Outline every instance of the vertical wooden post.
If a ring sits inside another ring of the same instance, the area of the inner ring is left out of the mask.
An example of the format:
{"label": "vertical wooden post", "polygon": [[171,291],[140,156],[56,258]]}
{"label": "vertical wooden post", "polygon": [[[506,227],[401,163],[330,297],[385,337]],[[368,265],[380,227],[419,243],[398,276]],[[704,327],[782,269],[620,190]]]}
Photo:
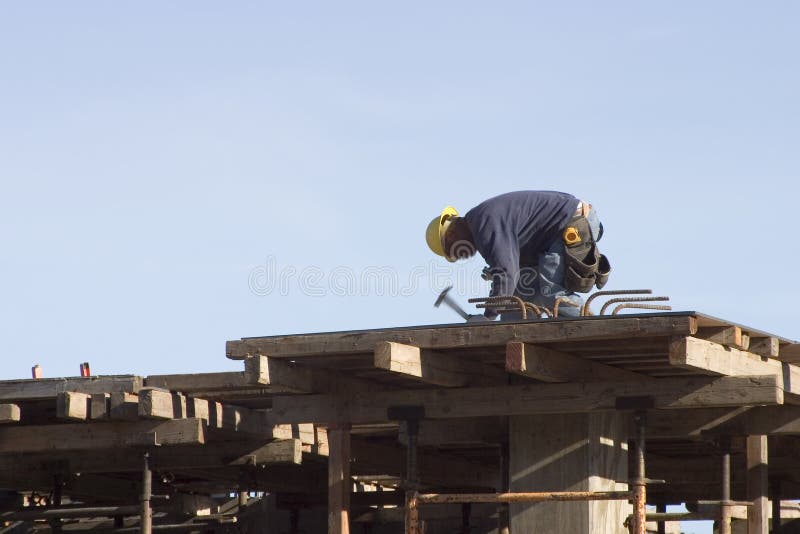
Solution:
{"label": "vertical wooden post", "polygon": [[328,534],[349,534],[349,501],[351,488],[350,477],[350,424],[331,424],[328,429],[329,458],[328,473]]}
{"label": "vertical wooden post", "polygon": [[752,506],[748,507],[748,534],[768,534],[769,527],[768,523],[769,511],[768,488],[768,444],[766,435],[747,436],[747,499],[752,501]]}

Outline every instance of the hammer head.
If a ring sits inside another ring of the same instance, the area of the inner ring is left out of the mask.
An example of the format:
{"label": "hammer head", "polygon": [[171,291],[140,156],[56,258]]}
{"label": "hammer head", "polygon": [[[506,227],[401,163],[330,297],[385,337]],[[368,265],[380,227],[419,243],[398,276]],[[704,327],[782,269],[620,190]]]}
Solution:
{"label": "hammer head", "polygon": [[454,287],[451,285],[444,289],[440,294],[436,300],[434,304],[434,307],[439,307],[446,297],[451,289]]}

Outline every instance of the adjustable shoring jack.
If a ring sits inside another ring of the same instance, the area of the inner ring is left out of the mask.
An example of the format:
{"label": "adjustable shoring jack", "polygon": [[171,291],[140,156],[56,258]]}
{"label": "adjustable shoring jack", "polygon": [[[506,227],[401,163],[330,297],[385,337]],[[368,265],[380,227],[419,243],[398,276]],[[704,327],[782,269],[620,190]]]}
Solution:
{"label": "adjustable shoring jack", "polygon": [[402,486],[405,491],[405,534],[421,534],[417,498],[419,488],[417,454],[417,447],[419,427],[419,421],[425,417],[424,406],[392,406],[387,409],[387,419],[403,422],[406,426],[407,442],[406,471]]}

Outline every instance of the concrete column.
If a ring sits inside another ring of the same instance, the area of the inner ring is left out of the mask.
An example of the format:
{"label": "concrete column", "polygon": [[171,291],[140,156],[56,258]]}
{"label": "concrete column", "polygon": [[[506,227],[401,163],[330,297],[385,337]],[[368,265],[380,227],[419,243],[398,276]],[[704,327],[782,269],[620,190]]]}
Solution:
{"label": "concrete column", "polygon": [[[542,491],[605,491],[626,490],[628,485],[615,482],[627,480],[627,441],[628,417],[619,413],[517,416],[510,417],[510,467],[511,491],[518,492]],[[567,532],[594,534],[628,534],[622,523],[631,512],[631,506],[625,501],[591,501],[587,502],[557,502],[511,505],[511,533],[535,532],[539,534],[559,534]]]}

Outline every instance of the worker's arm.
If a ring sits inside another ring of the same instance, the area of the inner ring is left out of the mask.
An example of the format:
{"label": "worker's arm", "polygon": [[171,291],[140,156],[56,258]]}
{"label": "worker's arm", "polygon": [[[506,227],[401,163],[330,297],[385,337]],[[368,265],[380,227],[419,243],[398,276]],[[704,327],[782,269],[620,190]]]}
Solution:
{"label": "worker's arm", "polygon": [[[520,273],[519,266],[519,248],[516,236],[492,240],[493,247],[481,252],[489,265],[488,273],[491,283],[490,296],[494,297],[514,295]],[[493,319],[499,314],[493,309],[487,308],[484,314],[488,319]]]}

